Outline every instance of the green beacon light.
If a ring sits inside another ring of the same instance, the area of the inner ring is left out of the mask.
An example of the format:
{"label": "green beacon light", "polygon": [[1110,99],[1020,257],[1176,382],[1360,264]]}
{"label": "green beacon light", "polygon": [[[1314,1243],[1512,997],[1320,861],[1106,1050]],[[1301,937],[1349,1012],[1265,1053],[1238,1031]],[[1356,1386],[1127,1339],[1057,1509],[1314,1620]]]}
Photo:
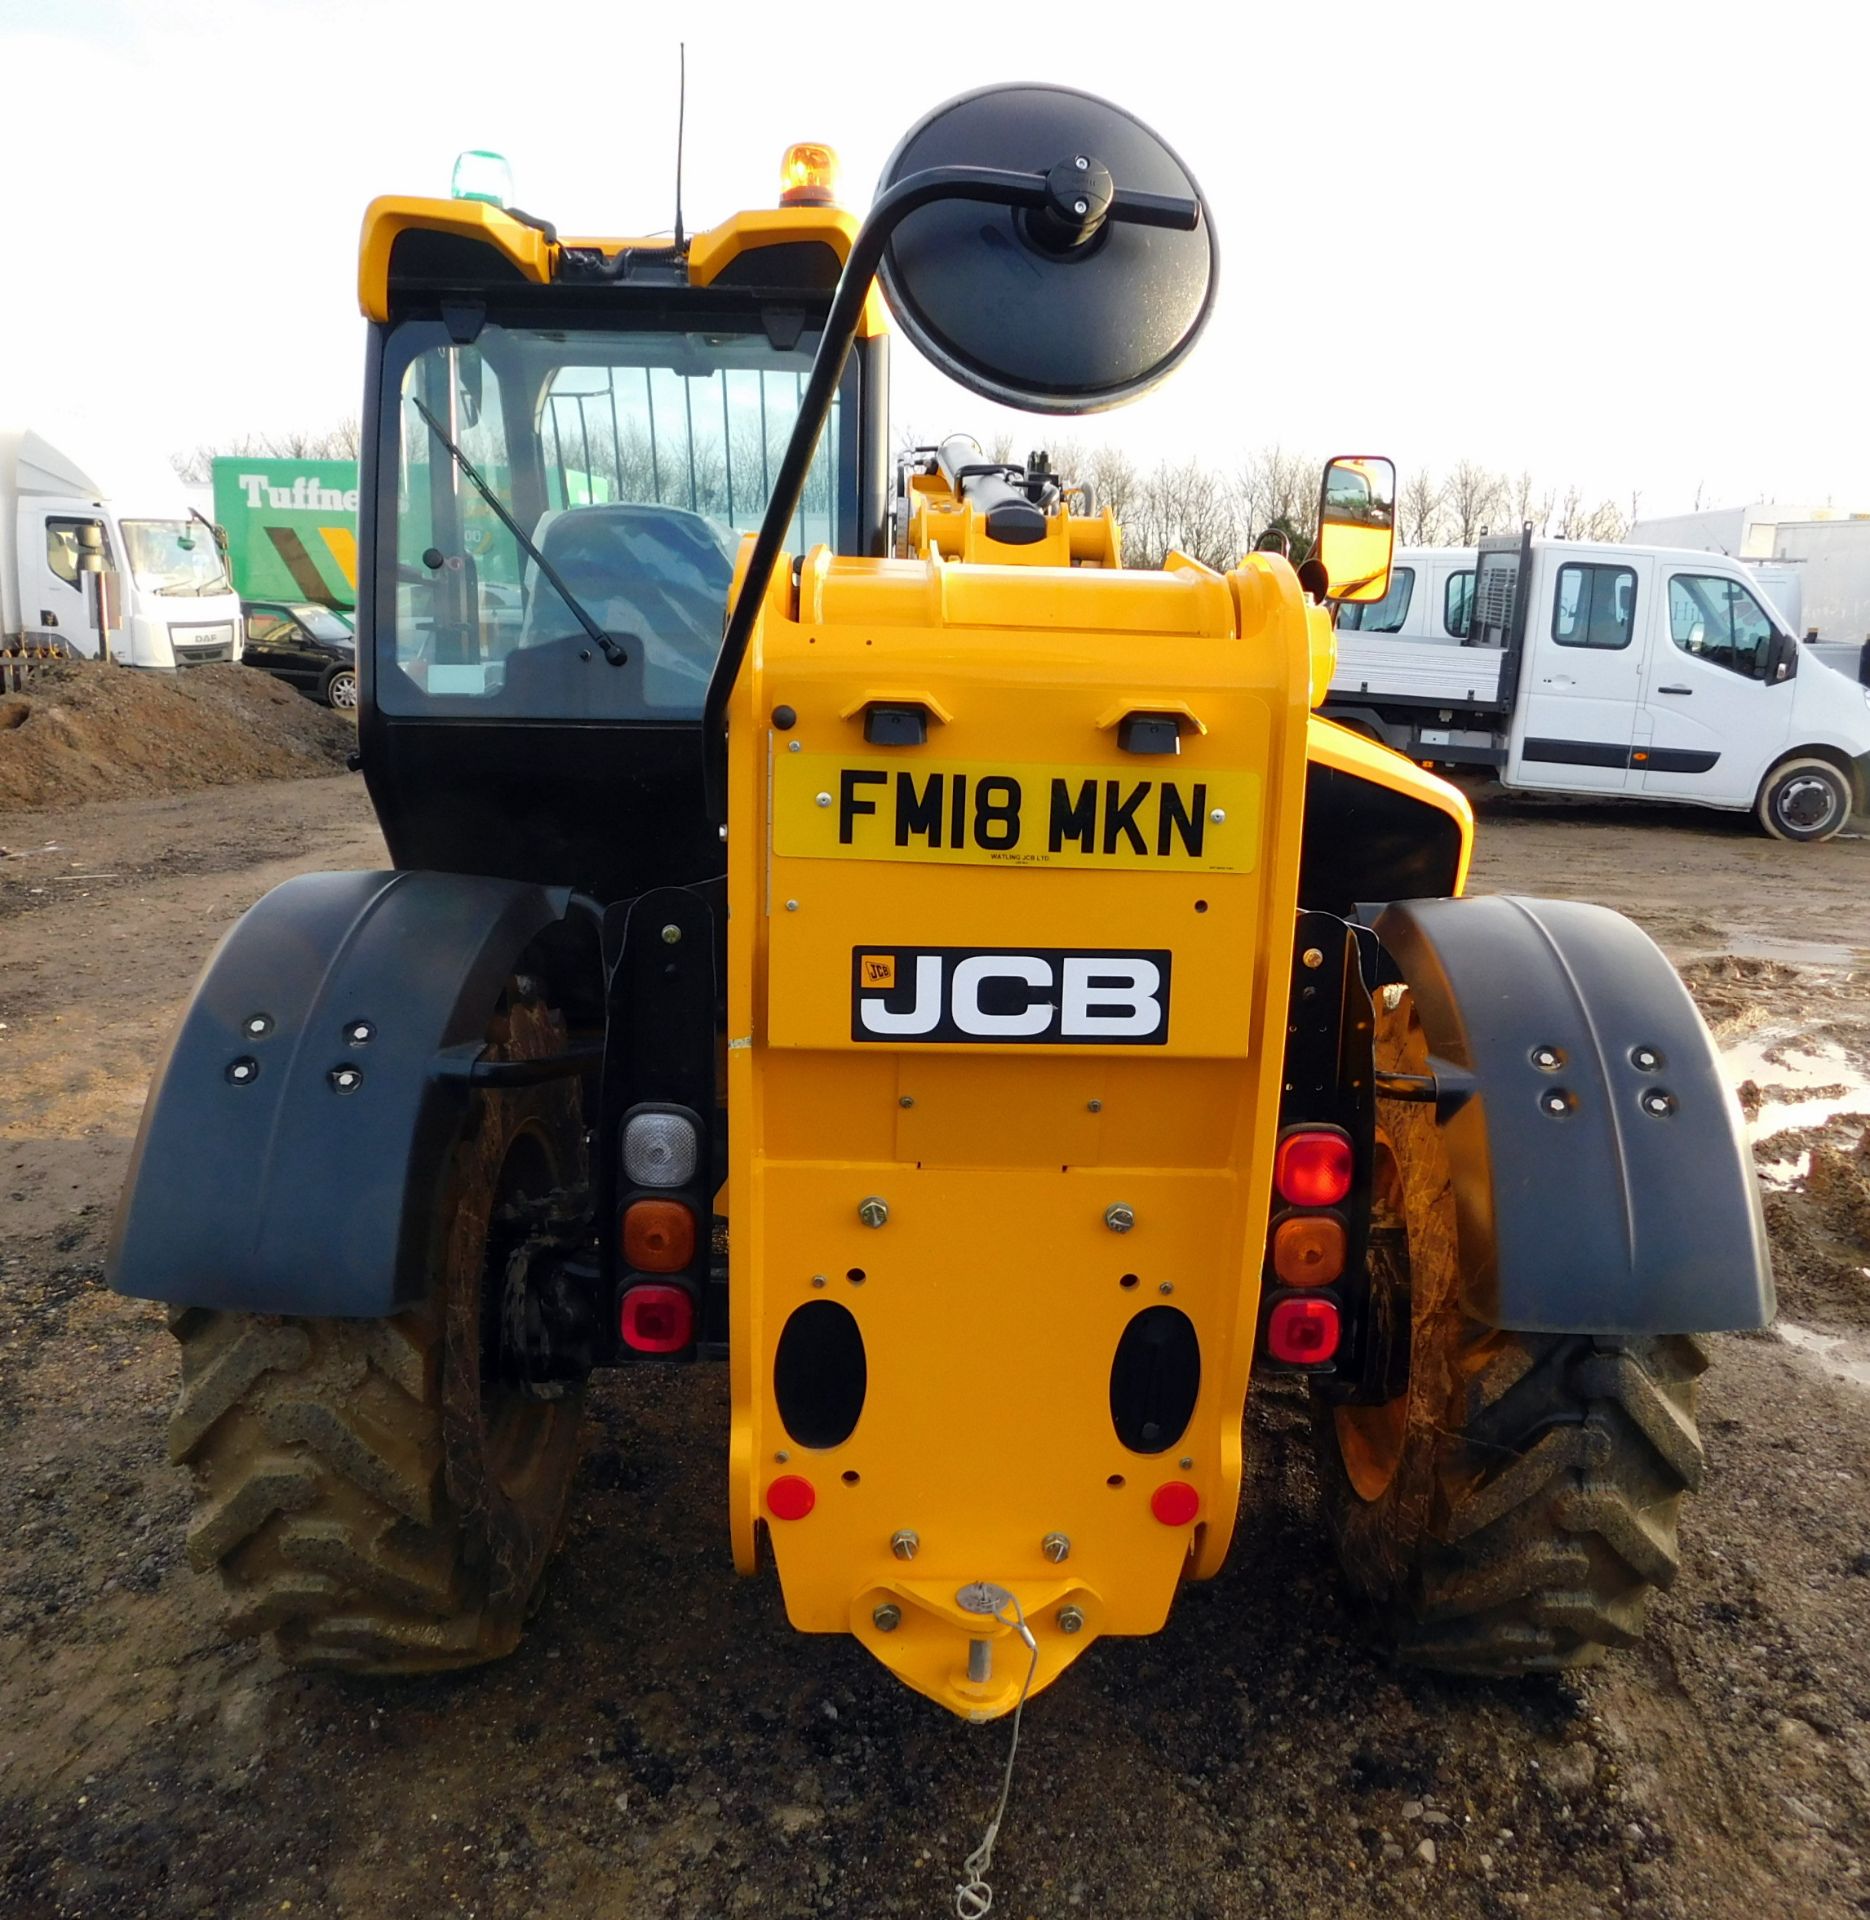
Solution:
{"label": "green beacon light", "polygon": [[471,200],[505,208],[511,198],[512,186],[511,168],[504,156],[489,150],[466,150],[459,154],[454,165],[450,195],[456,199]]}

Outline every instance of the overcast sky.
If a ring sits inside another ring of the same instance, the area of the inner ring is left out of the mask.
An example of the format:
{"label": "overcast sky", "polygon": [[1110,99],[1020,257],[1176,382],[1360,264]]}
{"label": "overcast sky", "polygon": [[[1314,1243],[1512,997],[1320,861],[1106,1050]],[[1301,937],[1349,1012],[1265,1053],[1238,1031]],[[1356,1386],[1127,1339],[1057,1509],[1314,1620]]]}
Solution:
{"label": "overcast sky", "polygon": [[[1406,471],[1467,456],[1656,513],[1765,497],[1870,508],[1870,377],[1864,358],[1870,4],[1453,3],[1069,6],[701,5],[455,0],[0,0],[8,251],[0,286],[0,424],[35,424],[102,466],[120,450],[171,452],[250,429],[319,428],[359,409],[362,357],[354,255],[361,208],[375,192],[446,193],[456,150],[487,145],[510,156],[519,204],[575,232],[648,233],[671,223],[678,22],[690,43],[685,213],[692,229],[774,197],[780,151],[792,139],[828,139],[843,155],[846,203],[861,207],[900,132],[944,97],[993,80],[1053,79],[1105,94],[1151,123],[1181,152],[1211,199],[1222,252],[1221,301],[1202,344],[1171,383],[1135,407],[1081,425],[1140,455],[1231,462],[1259,446],[1390,452]],[[926,435],[999,426],[984,404],[943,385],[906,348],[898,353],[894,415]]]}

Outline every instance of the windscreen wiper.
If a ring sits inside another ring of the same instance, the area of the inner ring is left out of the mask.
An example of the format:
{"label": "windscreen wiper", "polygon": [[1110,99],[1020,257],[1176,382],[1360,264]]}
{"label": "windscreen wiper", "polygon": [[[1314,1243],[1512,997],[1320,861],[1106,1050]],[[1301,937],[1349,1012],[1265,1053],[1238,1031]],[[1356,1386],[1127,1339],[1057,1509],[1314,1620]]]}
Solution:
{"label": "windscreen wiper", "polygon": [[557,570],[549,563],[500,500],[420,398],[412,395],[411,402],[462,472],[559,595],[578,622],[612,667],[625,665],[628,655],[611,636],[601,629],[567,587]]}

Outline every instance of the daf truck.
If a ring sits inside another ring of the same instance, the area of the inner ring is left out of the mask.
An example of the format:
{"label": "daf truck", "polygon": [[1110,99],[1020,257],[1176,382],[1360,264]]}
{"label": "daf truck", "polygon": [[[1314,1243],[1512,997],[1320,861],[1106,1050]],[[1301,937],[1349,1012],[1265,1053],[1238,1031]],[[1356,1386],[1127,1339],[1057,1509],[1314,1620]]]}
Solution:
{"label": "daf truck", "polygon": [[90,579],[79,567],[80,531],[94,525],[101,535],[110,590],[108,656],[126,666],[168,671],[207,662],[236,660],[240,654],[240,607],[211,526],[187,507],[179,481],[157,479],[122,489],[107,488],[85,467],[33,430],[0,430],[0,647],[30,652],[57,651],[92,659],[103,651],[96,623],[96,602]]}

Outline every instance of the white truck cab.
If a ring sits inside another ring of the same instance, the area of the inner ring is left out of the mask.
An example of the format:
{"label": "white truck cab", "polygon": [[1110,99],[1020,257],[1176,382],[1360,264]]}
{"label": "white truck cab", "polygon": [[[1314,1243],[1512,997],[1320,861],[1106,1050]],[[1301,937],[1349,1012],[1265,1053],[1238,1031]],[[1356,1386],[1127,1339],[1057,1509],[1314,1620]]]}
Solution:
{"label": "white truck cab", "polygon": [[179,481],[154,479],[142,486],[109,493],[69,457],[32,431],[0,431],[0,645],[59,649],[96,658],[100,647],[91,582],[78,568],[79,531],[88,524],[100,528],[110,575],[113,628],[108,651],[121,664],[165,670],[240,657],[240,605],[209,524],[191,513]]}
{"label": "white truck cab", "polygon": [[1841,830],[1852,810],[1870,810],[1870,693],[1804,650],[1743,563],[1712,552],[1543,540],[1528,535],[1485,539],[1473,550],[1400,550],[1396,561],[1433,585],[1474,569],[1466,631],[1405,617],[1393,631],[1371,631],[1366,607],[1356,628],[1339,621],[1337,666],[1324,712],[1420,760],[1488,768],[1509,788],[1656,798],[1754,812],[1766,831],[1786,840],[1821,840]]}

